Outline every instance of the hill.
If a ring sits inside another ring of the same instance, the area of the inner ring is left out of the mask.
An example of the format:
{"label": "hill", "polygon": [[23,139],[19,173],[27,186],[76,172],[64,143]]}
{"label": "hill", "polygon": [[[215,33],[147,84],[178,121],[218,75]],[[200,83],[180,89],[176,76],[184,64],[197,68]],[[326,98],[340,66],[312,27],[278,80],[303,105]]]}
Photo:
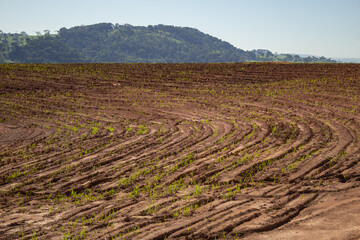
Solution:
{"label": "hill", "polygon": [[159,25],[146,27],[105,23],[74,27],[69,29],[61,28],[55,36],[48,33],[42,36],[29,36],[25,33],[17,34],[0,33],[0,62],[42,63],[89,62],[117,62],[121,63],[130,62],[158,63],[207,62],[234,62],[259,61],[317,62],[336,62],[330,59],[323,58],[302,58],[298,55],[282,54],[278,55],[266,50],[245,51],[237,48],[229,43],[204,33],[194,28]]}
{"label": "hill", "polygon": [[360,58],[337,58],[334,60],[344,63],[360,63]]}

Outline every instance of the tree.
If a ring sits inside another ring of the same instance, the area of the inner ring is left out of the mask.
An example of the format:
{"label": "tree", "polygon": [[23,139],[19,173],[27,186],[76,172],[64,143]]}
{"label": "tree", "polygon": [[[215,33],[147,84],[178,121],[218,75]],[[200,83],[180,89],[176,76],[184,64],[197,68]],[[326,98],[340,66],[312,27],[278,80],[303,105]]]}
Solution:
{"label": "tree", "polygon": [[87,59],[83,58],[79,52],[69,47],[59,40],[48,35],[37,38],[27,40],[27,44],[24,46],[20,46],[13,42],[12,50],[9,54],[10,59],[17,62],[28,63],[32,63],[36,62],[41,63],[56,63],[79,62],[87,62]]}

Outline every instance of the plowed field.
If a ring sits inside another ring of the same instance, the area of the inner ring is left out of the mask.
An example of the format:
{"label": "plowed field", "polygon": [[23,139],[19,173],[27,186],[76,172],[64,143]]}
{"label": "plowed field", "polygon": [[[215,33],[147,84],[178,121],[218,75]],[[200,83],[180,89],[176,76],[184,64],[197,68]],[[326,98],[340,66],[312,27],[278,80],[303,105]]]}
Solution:
{"label": "plowed field", "polygon": [[360,239],[360,64],[322,64],[240,63],[233,64],[1,64],[0,70],[0,239],[274,239]]}

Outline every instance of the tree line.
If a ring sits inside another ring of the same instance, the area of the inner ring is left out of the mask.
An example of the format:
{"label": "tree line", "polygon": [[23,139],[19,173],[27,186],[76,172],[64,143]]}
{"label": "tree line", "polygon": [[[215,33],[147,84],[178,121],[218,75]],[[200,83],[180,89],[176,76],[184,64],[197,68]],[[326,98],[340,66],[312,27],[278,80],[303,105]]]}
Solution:
{"label": "tree line", "polygon": [[107,62],[130,63],[140,62],[149,63],[172,63],[193,62],[197,63],[206,62],[233,62],[256,61],[314,62],[337,62],[323,57],[319,58],[311,57],[303,58],[297,55],[285,54],[274,54],[267,50],[258,50],[246,51],[237,48],[226,42],[192,28],[163,25],[151,25],[146,27],[105,23],[98,24],[68,28],[62,28],[55,34],[50,34],[49,30],[45,30],[43,36],[38,31],[36,36],[30,36],[24,32],[17,34],[6,34],[0,31],[0,62],[39,63],[63,63],[86,62]]}

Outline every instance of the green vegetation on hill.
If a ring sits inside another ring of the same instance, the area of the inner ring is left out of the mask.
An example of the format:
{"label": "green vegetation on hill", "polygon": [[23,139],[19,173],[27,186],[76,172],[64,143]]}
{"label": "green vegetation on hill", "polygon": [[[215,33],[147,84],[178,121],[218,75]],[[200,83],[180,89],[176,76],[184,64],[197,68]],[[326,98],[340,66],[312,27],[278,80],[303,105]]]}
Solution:
{"label": "green vegetation on hill", "polygon": [[101,23],[92,25],[74,27],[69,29],[61,28],[56,35],[51,35],[47,32],[44,36],[29,36],[25,33],[17,34],[7,34],[0,32],[0,62],[42,63],[87,62],[139,62],[152,63],[159,62],[170,63],[193,62],[233,62],[256,61],[277,61],[300,62],[336,62],[330,59],[323,58],[302,58],[296,55],[284,54],[276,55],[267,50],[260,50],[246,51],[236,48],[228,43],[192,28],[161,25],[142,27],[134,26],[127,24],[123,25],[107,23]]}
{"label": "green vegetation on hill", "polygon": [[11,33],[7,34],[3,33],[0,29],[0,62],[4,63],[5,62],[11,62],[9,58],[9,54],[14,47],[17,46],[24,46],[26,43],[26,39],[30,39],[36,37],[34,36],[29,36],[24,32],[23,32],[19,34],[15,33],[16,34]]}
{"label": "green vegetation on hill", "polygon": [[246,60],[245,52],[238,49],[229,44],[218,39],[205,34],[195,29],[161,25],[144,27],[136,27],[129,25],[95,24],[97,25],[78,27],[68,29],[62,28],[59,32],[58,38],[69,46],[80,51],[95,62],[237,62]]}
{"label": "green vegetation on hill", "polygon": [[10,59],[21,62],[29,63],[34,62],[49,63],[53,62],[57,63],[78,62],[85,62],[87,61],[85,57],[81,57],[81,54],[77,50],[73,49],[67,45],[57,38],[47,35],[34,39],[28,39],[26,45],[22,46],[15,45],[12,50],[9,54]]}

